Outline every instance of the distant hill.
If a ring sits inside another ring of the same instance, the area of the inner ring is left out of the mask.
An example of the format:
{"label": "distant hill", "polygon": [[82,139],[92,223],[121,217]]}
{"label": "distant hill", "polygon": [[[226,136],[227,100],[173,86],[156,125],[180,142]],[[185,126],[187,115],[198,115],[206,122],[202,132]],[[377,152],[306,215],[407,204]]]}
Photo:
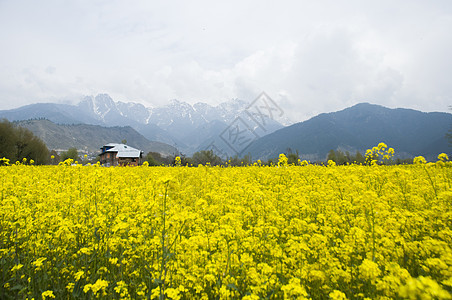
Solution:
{"label": "distant hill", "polygon": [[17,121],[43,118],[59,124],[76,124],[85,123],[95,125],[101,125],[102,122],[83,112],[79,107],[67,104],[45,103],[36,103],[9,110],[0,111],[0,118],[5,118],[11,121]]}
{"label": "distant hill", "polygon": [[389,147],[393,147],[400,157],[410,157],[420,155],[432,160],[441,152],[450,153],[451,149],[445,136],[452,124],[452,114],[435,112],[427,113],[409,109],[390,109],[382,106],[365,103],[361,103],[349,108],[337,112],[321,114],[306,121],[295,124],[276,131],[255,141],[246,151],[251,154],[253,159],[266,159],[276,157],[281,153],[285,153],[289,147],[294,153],[297,149],[304,159],[315,160],[324,160],[331,149],[354,152],[358,150],[363,153],[367,149],[384,141]]}
{"label": "distant hill", "polygon": [[104,127],[97,125],[75,124],[76,125],[57,124],[44,119],[38,120],[28,120],[14,122],[18,125],[27,128],[44,141],[49,149],[61,149],[66,150],[71,147],[92,152],[98,152],[100,147],[108,143],[114,142],[119,143],[123,140],[127,140],[127,144],[135,148],[142,150],[145,154],[149,152],[158,152],[165,156],[177,153],[177,149],[165,143],[150,141],[129,126],[121,127]]}

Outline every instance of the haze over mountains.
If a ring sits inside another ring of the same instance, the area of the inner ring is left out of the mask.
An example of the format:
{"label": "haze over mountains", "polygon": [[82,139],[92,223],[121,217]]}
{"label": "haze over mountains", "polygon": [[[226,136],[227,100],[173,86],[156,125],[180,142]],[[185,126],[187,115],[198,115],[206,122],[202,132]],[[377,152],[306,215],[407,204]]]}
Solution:
{"label": "haze over mountains", "polygon": [[[366,149],[382,142],[395,149],[398,156],[402,158],[422,155],[433,161],[440,152],[450,153],[451,149],[445,136],[452,124],[452,115],[448,113],[426,113],[409,109],[391,109],[376,105],[364,103],[333,113],[321,114],[306,121],[287,126],[288,121],[282,118],[278,121],[271,117],[262,118],[265,127],[249,113],[249,103],[239,100],[234,100],[213,106],[204,103],[190,104],[175,100],[162,107],[149,108],[137,103],[114,102],[107,94],[101,94],[94,97],[85,97],[78,105],[73,105],[46,103],[34,104],[11,110],[0,111],[0,118],[5,118],[11,121],[45,118],[52,122],[21,122],[35,128],[34,132],[44,140],[50,148],[61,147],[70,143],[67,137],[81,141],[85,148],[100,147],[103,142],[102,136],[109,139],[129,134],[133,139],[121,137],[131,141],[136,141],[135,146],[146,151],[150,148],[149,140],[166,144],[155,144],[161,153],[175,153],[175,148],[189,156],[197,151],[211,149],[224,158],[236,155],[241,156],[249,154],[253,160],[274,158],[288,150],[297,151],[303,159],[313,160],[324,160],[330,150],[348,151],[353,154],[357,151],[364,153]],[[238,148],[228,142],[227,137],[240,141],[240,135],[232,136],[231,128],[248,135]],[[124,129],[114,129],[123,130],[122,134],[105,134],[109,130],[99,126],[131,126]],[[96,126],[79,125],[71,127],[67,124],[87,124]],[[106,142],[120,142],[111,140]]]}

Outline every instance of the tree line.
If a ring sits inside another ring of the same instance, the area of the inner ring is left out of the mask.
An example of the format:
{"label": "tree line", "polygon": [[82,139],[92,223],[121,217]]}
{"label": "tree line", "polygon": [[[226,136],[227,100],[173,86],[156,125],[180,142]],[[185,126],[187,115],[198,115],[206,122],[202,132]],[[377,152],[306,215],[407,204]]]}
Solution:
{"label": "tree line", "polygon": [[[197,152],[196,152],[190,157],[183,155],[177,155],[181,159],[181,165],[186,166],[191,166],[206,165],[217,166],[221,165],[226,166],[242,166],[251,165],[257,162],[253,160],[251,154],[247,154],[242,157],[235,155],[228,158],[224,159],[215,154],[212,150],[202,150]],[[150,152],[142,159],[148,162],[149,166],[174,165],[175,161],[176,155],[172,156],[164,157],[160,153]],[[300,155],[297,150],[294,154],[289,148],[285,154],[288,159],[288,164],[299,164]],[[275,158],[271,158],[266,161],[258,161],[262,165],[278,165],[278,157]]]}
{"label": "tree line", "polygon": [[[194,153],[190,158],[184,155],[179,155],[181,161],[181,165],[186,166],[196,166],[200,164],[204,165],[219,166],[217,165],[230,166],[240,166],[251,165],[255,163],[250,154],[240,157],[236,155],[227,159],[223,159],[217,155],[211,150],[203,150]],[[310,162],[310,164],[323,165],[327,164],[328,161],[334,161],[336,165],[359,164],[366,164],[366,157],[357,150],[354,155],[347,151],[335,150],[330,150],[325,160]],[[176,165],[175,161],[176,155],[166,157],[156,152],[149,152],[143,159],[143,161],[147,161],[149,166]],[[301,157],[298,151],[293,152],[289,147],[284,153],[288,160],[288,165],[297,165],[301,164]],[[412,158],[402,159],[399,158],[386,161],[382,164],[412,164]],[[269,166],[278,164],[279,157],[271,158],[266,161],[261,161],[260,164]]]}

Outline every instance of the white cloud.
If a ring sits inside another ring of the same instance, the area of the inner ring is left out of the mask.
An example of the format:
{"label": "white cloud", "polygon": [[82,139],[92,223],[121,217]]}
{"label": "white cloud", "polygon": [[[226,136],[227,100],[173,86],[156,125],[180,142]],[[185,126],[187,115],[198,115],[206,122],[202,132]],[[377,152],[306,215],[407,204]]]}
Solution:
{"label": "white cloud", "polygon": [[213,104],[235,98],[251,101],[262,91],[266,91],[286,112],[293,120],[301,120],[319,113],[341,109],[359,102],[367,101],[393,107],[409,107],[429,111],[433,110],[446,111],[451,101],[452,40],[449,30],[452,26],[452,4],[448,1],[380,1],[371,3],[353,0],[339,3],[335,1],[245,1],[212,2],[208,1],[125,2],[119,1],[80,1],[65,3],[54,1],[11,1],[0,1],[0,38],[5,46],[0,49],[0,109],[8,109],[29,103],[61,99],[76,99],[86,94],[109,93],[115,100],[140,102],[146,105],[161,105],[173,98],[190,102],[204,101]]}

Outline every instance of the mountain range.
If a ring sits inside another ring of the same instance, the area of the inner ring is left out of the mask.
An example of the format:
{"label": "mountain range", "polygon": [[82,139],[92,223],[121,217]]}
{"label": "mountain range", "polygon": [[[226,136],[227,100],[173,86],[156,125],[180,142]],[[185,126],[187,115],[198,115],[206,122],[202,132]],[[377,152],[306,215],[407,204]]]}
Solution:
{"label": "mountain range", "polygon": [[[164,106],[151,108],[138,103],[115,102],[108,94],[100,94],[96,96],[87,96],[76,105],[49,103],[40,103],[24,106],[16,109],[0,111],[0,118],[5,118],[11,121],[43,118],[58,124],[84,124],[108,126],[130,126],[151,141],[157,141],[171,145],[179,149],[182,153],[190,155],[196,151],[203,150],[202,145],[207,144],[212,140],[217,138],[224,129],[237,117],[250,120],[251,116],[244,111],[250,103],[237,99],[214,106],[204,103],[191,104],[175,100]],[[267,133],[283,128],[284,124],[269,118],[265,128]],[[281,120],[286,124],[290,121],[286,119]]]}
{"label": "mountain range", "polygon": [[[76,105],[41,103],[21,107],[16,109],[0,111],[0,118],[5,118],[11,121],[44,118],[56,124],[43,123],[37,124],[31,123],[27,126],[36,133],[39,128],[43,128],[38,135],[48,144],[49,148],[61,148],[74,142],[72,138],[84,140],[83,145],[88,145],[88,139],[98,140],[89,146],[97,149],[101,143],[100,135],[108,130],[102,127],[114,127],[123,133],[108,136],[105,142],[118,142],[122,139],[132,140],[128,136],[142,135],[147,140],[171,145],[160,144],[162,153],[176,153],[175,148],[188,156],[197,151],[210,149],[223,158],[248,154],[255,160],[259,159],[264,160],[277,157],[280,153],[286,153],[290,150],[299,153],[302,159],[314,160],[324,160],[330,150],[348,151],[353,154],[357,151],[363,152],[383,141],[390,147],[395,148],[397,157],[406,158],[421,155],[433,161],[440,152],[450,153],[451,148],[446,136],[452,125],[452,114],[436,112],[429,113],[403,108],[392,109],[368,103],[361,103],[337,112],[321,114],[308,120],[287,126],[288,120],[265,117],[258,118],[250,112],[249,103],[237,99],[214,106],[204,103],[190,104],[175,100],[164,106],[151,108],[135,103],[114,102],[106,93],[95,96],[86,97]],[[132,146],[145,150],[153,148],[146,146],[144,140]],[[70,130],[78,130],[83,133],[78,135]]]}

